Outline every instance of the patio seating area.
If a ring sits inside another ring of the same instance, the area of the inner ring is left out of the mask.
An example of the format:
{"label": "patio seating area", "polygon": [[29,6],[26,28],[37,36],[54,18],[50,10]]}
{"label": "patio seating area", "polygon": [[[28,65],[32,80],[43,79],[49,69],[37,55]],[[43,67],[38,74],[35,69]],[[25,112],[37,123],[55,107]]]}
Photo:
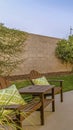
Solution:
{"label": "patio seating area", "polygon": [[[65,92],[64,95],[64,102],[61,103],[59,100],[60,100],[59,98],[59,94],[55,96],[56,100],[56,110],[53,114],[51,111],[51,109],[50,104],[45,110],[45,125],[41,126],[40,124],[40,120],[39,115],[38,117],[39,112],[34,112],[30,117],[23,121],[23,130],[35,130],[33,129],[38,130],[72,130],[73,128],[73,91],[68,91],[70,92]],[[48,109],[49,106],[49,111],[47,111]]]}
{"label": "patio seating area", "polygon": [[[52,109],[53,108],[53,104],[50,104],[51,105],[46,105],[48,106],[44,109],[43,108],[44,112],[45,124],[43,122],[42,124],[44,124],[42,127],[41,122],[40,115],[39,111],[33,111],[33,113],[31,113],[31,115],[27,117],[23,122],[22,120],[22,130],[46,130],[44,129],[49,130],[47,129],[52,130],[72,130],[73,124],[72,126],[73,122],[72,124],[73,120],[73,114],[72,116],[73,110],[73,91],[67,91],[69,92],[64,92],[64,102],[60,102],[60,93],[56,95],[55,96],[55,105],[54,103],[55,107],[55,111],[54,114],[51,110],[51,106],[52,105]],[[28,87],[25,88],[27,89],[23,88],[18,91],[22,94],[25,92],[27,93],[26,91],[22,91],[24,90],[22,89],[27,90]],[[44,94],[46,94],[43,90],[40,92],[44,92]],[[9,130],[14,130],[10,128],[9,128]],[[41,88],[43,87],[39,86],[37,86]],[[30,88],[33,86],[29,86]],[[30,91],[34,92],[31,90],[30,90]],[[3,83],[2,85],[4,86]],[[35,87],[36,89],[36,84]],[[22,90],[21,92],[19,91]],[[8,130],[8,125],[7,128]],[[6,81],[8,81],[7,79]],[[45,89],[47,89],[46,87]]]}

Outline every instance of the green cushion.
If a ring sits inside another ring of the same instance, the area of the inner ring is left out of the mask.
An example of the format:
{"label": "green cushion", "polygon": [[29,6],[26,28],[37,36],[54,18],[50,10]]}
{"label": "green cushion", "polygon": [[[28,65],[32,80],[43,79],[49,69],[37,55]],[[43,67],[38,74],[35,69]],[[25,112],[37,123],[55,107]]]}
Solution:
{"label": "green cushion", "polygon": [[33,79],[32,78],[32,82],[36,85],[49,85],[49,83],[46,78],[47,77],[42,76],[44,77]]}
{"label": "green cushion", "polygon": [[[26,103],[19,93],[15,85],[11,85],[10,87],[3,89],[0,90],[0,105],[6,105],[17,104],[21,104],[19,105],[23,104],[22,105],[26,104]],[[3,112],[4,114],[8,114],[13,111],[10,110],[4,110]]]}

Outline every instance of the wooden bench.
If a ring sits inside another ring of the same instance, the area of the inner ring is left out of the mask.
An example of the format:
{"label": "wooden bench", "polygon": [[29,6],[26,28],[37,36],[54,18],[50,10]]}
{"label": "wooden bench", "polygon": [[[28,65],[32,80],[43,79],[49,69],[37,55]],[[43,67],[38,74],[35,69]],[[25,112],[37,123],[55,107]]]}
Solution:
{"label": "wooden bench", "polygon": [[[33,112],[39,109],[40,109],[41,105],[41,102],[39,101],[35,102],[37,101],[34,100],[25,105],[4,105],[0,106],[1,107],[2,107],[7,110],[16,110],[14,111],[18,110],[20,113],[20,111],[24,111],[26,113],[26,117],[23,117],[23,116],[19,114],[14,114],[16,115],[12,117],[12,119],[20,128],[18,128],[17,129],[17,130],[21,130],[20,127],[21,129],[22,127],[22,121],[29,115]],[[10,82],[3,77],[0,77],[0,89],[2,89],[7,88],[10,84]],[[40,112],[41,114],[41,109]],[[27,113],[28,113],[28,114],[27,115]]]}
{"label": "wooden bench", "polygon": [[[16,122],[17,125],[22,128],[22,121],[29,115],[33,112],[37,110],[41,111],[40,112],[41,122],[42,126],[44,123],[44,116],[43,118],[44,114],[44,110],[43,112],[41,105],[42,107],[42,103],[41,100],[37,100],[36,102],[35,98],[33,99],[31,99],[33,100],[25,105],[20,105],[22,106],[18,105],[8,105],[4,106],[6,105],[2,106],[2,107],[7,110],[16,110],[14,111],[18,110],[20,113],[20,111],[24,111],[24,112],[29,114],[26,114],[26,117],[23,117],[23,116],[19,114],[17,116],[17,114],[13,117],[12,118],[13,121]],[[4,77],[0,77],[0,89],[3,89],[8,87],[9,85],[10,87],[10,82],[5,78]],[[52,92],[53,92],[52,98],[54,99],[48,100],[44,100],[43,110],[49,103],[52,103],[52,111],[55,111],[54,96],[54,88]],[[17,128],[17,130],[20,130],[20,128]],[[19,91],[20,93],[20,90]]]}
{"label": "wooden bench", "polygon": [[[59,86],[57,88],[55,85],[54,92],[55,94],[60,93],[60,101],[63,102],[63,80],[47,80],[50,82],[54,82],[54,86],[55,84],[55,82],[59,82]],[[30,81],[34,86],[34,82],[33,84],[32,79],[41,78],[39,77],[45,76],[40,73],[34,70],[32,70],[28,75],[28,80],[30,80]],[[46,94],[45,93],[45,97],[51,95],[51,92],[50,92]]]}

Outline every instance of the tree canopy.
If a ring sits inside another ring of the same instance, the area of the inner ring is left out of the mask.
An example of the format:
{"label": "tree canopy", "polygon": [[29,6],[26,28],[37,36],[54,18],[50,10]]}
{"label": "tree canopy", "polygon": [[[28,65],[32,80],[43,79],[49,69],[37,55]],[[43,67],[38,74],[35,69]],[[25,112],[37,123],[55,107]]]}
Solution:
{"label": "tree canopy", "polygon": [[21,61],[19,59],[19,53],[21,53],[23,49],[24,45],[23,43],[24,43],[27,38],[27,36],[28,34],[22,31],[17,30],[8,28],[4,26],[5,25],[1,23],[0,26],[0,75],[9,75],[12,71],[12,70],[16,68],[17,66]]}
{"label": "tree canopy", "polygon": [[64,63],[71,63],[69,64],[73,65],[73,36],[69,36],[68,40],[62,39],[64,40],[60,40],[57,44],[56,50],[56,54],[57,58],[58,58]]}

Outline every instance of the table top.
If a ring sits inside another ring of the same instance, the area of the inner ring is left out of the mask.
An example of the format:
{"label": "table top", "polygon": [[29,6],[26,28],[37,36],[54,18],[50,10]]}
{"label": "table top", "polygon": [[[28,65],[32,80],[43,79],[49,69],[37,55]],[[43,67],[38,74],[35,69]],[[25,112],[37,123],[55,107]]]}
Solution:
{"label": "table top", "polygon": [[36,94],[45,93],[49,91],[53,88],[54,88],[54,85],[30,85],[30,86],[19,89],[19,92],[22,94],[26,94],[26,93],[31,94],[35,94],[38,93]]}

